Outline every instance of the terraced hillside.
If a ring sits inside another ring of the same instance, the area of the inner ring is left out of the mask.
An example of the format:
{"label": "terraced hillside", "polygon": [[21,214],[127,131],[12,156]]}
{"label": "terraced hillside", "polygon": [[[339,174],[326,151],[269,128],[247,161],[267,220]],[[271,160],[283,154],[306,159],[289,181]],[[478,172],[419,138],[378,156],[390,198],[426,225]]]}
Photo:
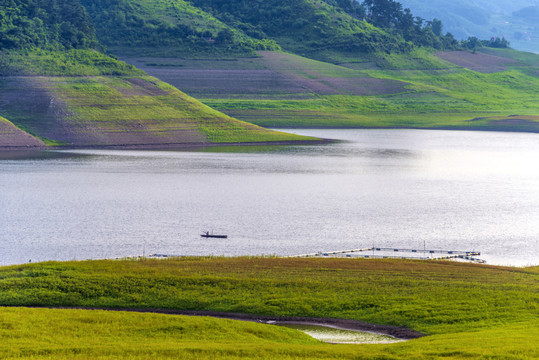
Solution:
{"label": "terraced hillside", "polygon": [[[102,53],[103,48],[96,39],[93,22],[79,0],[67,0],[59,3],[53,0],[28,1],[13,0],[0,4],[0,113],[1,119],[0,147],[39,147],[44,145],[84,147],[95,146],[136,146],[140,147],[200,145],[213,143],[281,141],[292,141],[306,139],[298,136],[275,132],[236,120],[214,110],[168,85],[123,62]],[[228,47],[230,39],[218,35],[219,41]],[[159,29],[152,25],[149,29],[159,38]]]}
{"label": "terraced hillside", "polygon": [[[142,147],[195,145],[224,142],[278,141],[297,140],[301,138],[288,134],[274,132],[233,119],[212,109],[188,96],[169,85],[149,76],[114,77],[106,76],[67,77],[20,77],[2,77],[0,84],[0,91],[3,95],[0,106],[3,115],[29,133],[37,135],[50,145],[87,146],[137,146]],[[43,144],[30,137],[20,146]],[[12,142],[3,136],[0,139],[0,146],[12,146]]]}
{"label": "terraced hillside", "polygon": [[169,82],[214,108],[236,118],[268,127],[400,127],[427,128],[476,129],[512,131],[539,131],[539,56],[510,50],[486,49],[475,54],[463,51],[434,53],[419,49],[407,54],[389,54],[365,57],[335,65],[286,53],[262,52],[260,58],[238,59],[234,61],[188,60],[176,58],[123,58],[153,75]]}

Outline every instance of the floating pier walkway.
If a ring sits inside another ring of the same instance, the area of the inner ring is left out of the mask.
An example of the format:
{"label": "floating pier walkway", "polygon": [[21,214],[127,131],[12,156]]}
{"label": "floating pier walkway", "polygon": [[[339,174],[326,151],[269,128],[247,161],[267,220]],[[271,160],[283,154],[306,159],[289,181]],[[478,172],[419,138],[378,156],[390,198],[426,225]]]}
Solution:
{"label": "floating pier walkway", "polygon": [[[342,256],[360,258],[388,258],[409,259],[432,260],[459,259],[479,263],[486,263],[486,261],[475,257],[480,256],[480,252],[476,251],[432,250],[405,249],[393,248],[371,247],[369,248],[364,248],[323,252],[311,253],[288,256],[287,257],[303,258],[310,257],[338,257]],[[401,253],[404,255],[391,255],[395,253]],[[371,250],[372,254],[363,254]],[[374,253],[378,251],[378,255]]]}

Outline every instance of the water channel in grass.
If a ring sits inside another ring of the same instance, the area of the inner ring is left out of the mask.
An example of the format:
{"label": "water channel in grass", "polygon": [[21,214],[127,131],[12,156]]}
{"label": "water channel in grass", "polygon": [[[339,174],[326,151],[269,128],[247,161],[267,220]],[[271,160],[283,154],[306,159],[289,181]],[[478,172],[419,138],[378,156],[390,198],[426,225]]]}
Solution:
{"label": "water channel in grass", "polygon": [[[288,146],[207,148],[190,151],[68,150],[0,157],[0,266],[31,261],[110,258],[153,254],[190,255],[289,255],[371,247],[388,247],[416,249],[475,250],[490,264],[525,266],[539,263],[539,134],[421,130],[289,130],[296,133],[343,140],[333,144]],[[228,235],[228,239],[201,239],[200,232],[211,231]]]}
{"label": "water channel in grass", "polygon": [[338,344],[379,344],[399,342],[404,341],[387,335],[361,331],[348,330],[325,326],[314,325],[294,324],[287,325],[279,325],[283,326],[301,331],[318,340],[329,343]]}

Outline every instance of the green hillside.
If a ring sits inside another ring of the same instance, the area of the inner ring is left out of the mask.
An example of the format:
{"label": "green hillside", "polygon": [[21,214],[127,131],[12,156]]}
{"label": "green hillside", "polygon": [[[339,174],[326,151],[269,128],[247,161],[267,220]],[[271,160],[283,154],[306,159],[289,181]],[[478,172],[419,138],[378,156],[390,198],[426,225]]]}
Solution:
{"label": "green hillside", "polygon": [[57,146],[123,146],[152,147],[197,145],[215,143],[281,141],[294,141],[307,138],[271,131],[233,119],[212,109],[157,79],[147,76],[143,71],[98,51],[100,47],[95,38],[92,22],[81,4],[75,0],[63,2],[47,1],[13,1],[2,3],[0,29],[0,110],[2,117],[0,143],[1,148]]}
{"label": "green hillside", "polygon": [[[60,4],[51,0],[11,0],[1,7],[0,36],[0,88],[4,95],[0,101],[0,113],[15,126],[51,145],[90,146],[105,145],[156,146],[160,144],[299,140],[296,136],[273,133],[232,118],[269,127],[395,127],[539,131],[538,67],[536,57],[505,49],[473,48],[472,52],[458,51],[459,45],[450,34],[443,35],[441,22],[419,20],[398,2],[377,0],[358,2],[342,0],[243,1],[199,0],[111,0],[87,1],[71,0]],[[104,54],[98,40],[131,65]],[[156,79],[170,83],[181,91],[168,89]],[[195,97],[211,107],[203,106],[184,94]],[[290,52],[269,51],[282,48]]]}
{"label": "green hillside", "polygon": [[[232,0],[228,1],[208,0],[196,0],[189,2],[181,0],[123,0],[99,1],[80,0],[94,21],[99,39],[117,54],[175,56],[196,58],[246,56],[255,56],[254,50],[275,50],[281,47],[292,52],[318,58],[324,53],[335,52],[352,56],[363,53],[384,52],[407,52],[413,45],[434,47],[439,49],[454,48],[457,44],[452,37],[437,33],[436,27],[427,22],[415,20],[411,13],[403,10],[399,3],[393,1],[385,2],[376,1],[359,5],[350,1],[294,0],[286,2],[281,0],[257,1]],[[363,20],[367,13],[378,14]]]}
{"label": "green hillside", "polygon": [[[451,34],[444,34],[443,23],[419,19],[396,1],[297,0],[287,1],[194,0],[187,4],[178,0],[163,1],[114,0],[105,2],[83,2],[94,20],[111,33],[98,32],[99,37],[123,59],[162,80],[168,82],[212,107],[242,120],[269,127],[401,127],[538,131],[537,66],[531,58],[521,61],[517,52],[507,52],[500,56],[488,52],[488,48],[480,48],[481,53],[447,53],[461,48]],[[257,57],[239,57],[235,43],[242,36],[278,44],[286,53],[259,51]],[[234,32],[226,51],[215,42],[210,43],[199,34],[216,37],[222,27]],[[191,26],[196,36],[186,38],[184,33],[172,34],[164,29]],[[114,19],[130,19],[129,14],[141,19],[139,29],[120,21]],[[477,51],[475,43],[466,43],[473,51]],[[152,30],[156,40],[145,33]],[[203,45],[192,45],[195,38]]]}
{"label": "green hillside", "polygon": [[517,131],[539,131],[539,98],[538,55],[500,49],[484,49],[476,53],[460,51],[436,53],[425,50],[416,50],[406,54],[391,54],[369,57],[336,65],[284,53],[262,52],[262,58],[246,59],[230,62],[153,58],[130,58],[126,59],[151,74],[167,81],[207,104],[236,118],[269,127],[395,127]]}
{"label": "green hillside", "polygon": [[313,55],[317,52],[323,50],[336,50],[346,52],[405,51],[411,48],[402,38],[390,34],[363,21],[357,20],[339,8],[318,0],[296,0],[286,1],[278,0],[256,1],[247,2],[239,0],[222,1],[218,0],[192,0],[193,4],[203,9],[214,12],[217,17],[227,21],[237,27],[244,28],[256,36],[268,36],[275,40],[285,49],[296,53]]}
{"label": "green hillside", "polygon": [[155,0],[151,1],[135,0],[81,0],[94,22],[100,41],[114,51],[122,53],[149,54],[157,54],[169,56],[205,56],[219,55],[223,57],[238,56],[256,56],[255,50],[276,50],[280,48],[274,41],[266,39],[255,39],[245,34],[241,29],[230,26],[220,21],[211,15],[194,6],[189,2],[181,0]]}
{"label": "green hillside", "polygon": [[29,1],[19,0],[4,0],[0,6],[0,49],[15,49],[33,47],[38,47],[52,49],[63,49],[96,47],[98,45],[92,22],[79,0],[65,0],[61,1],[51,0],[33,0]]}

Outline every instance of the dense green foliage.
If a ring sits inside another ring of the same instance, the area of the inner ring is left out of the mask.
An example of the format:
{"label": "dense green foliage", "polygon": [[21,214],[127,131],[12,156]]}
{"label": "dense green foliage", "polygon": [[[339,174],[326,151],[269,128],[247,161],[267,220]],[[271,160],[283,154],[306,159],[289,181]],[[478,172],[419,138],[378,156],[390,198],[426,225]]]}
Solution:
{"label": "dense green foliage", "polygon": [[325,49],[334,49],[347,52],[406,51],[412,46],[401,39],[390,34],[363,21],[356,19],[341,9],[327,4],[326,2],[314,0],[293,0],[289,1],[275,0],[256,0],[248,2],[240,0],[194,0],[193,3],[225,22],[241,29],[251,36],[259,38],[268,37],[275,39],[279,44],[285,48],[296,52],[313,54],[317,51]]}
{"label": "dense green foliage", "polygon": [[1,0],[0,5],[0,49],[16,49],[32,47],[39,47],[51,49],[57,49],[88,48],[97,46],[93,25],[87,13],[78,0],[65,0],[61,1],[51,0]]}
{"label": "dense green foliage", "polygon": [[241,30],[233,28],[227,25],[183,0],[156,0],[152,1],[130,0],[80,0],[91,16],[95,24],[99,38],[104,44],[115,49],[120,48],[123,53],[136,48],[139,53],[146,51],[155,55],[155,48],[161,48],[163,53],[170,55],[206,54],[237,55],[254,55],[254,50],[275,50],[279,48],[275,42],[267,39],[254,39],[244,34]]}
{"label": "dense green foliage", "polygon": [[494,37],[489,40],[481,40],[476,37],[470,37],[467,39],[460,42],[461,46],[467,49],[476,51],[476,49],[484,47],[497,48],[509,48],[509,42],[504,38]]}
{"label": "dense green foliage", "polygon": [[420,17],[414,17],[409,8],[403,8],[401,3],[391,0],[366,0],[361,4],[365,9],[367,20],[374,25],[384,29],[388,29],[401,35],[405,40],[410,41],[416,45],[430,47],[438,49],[452,49],[457,48],[458,44],[451,33],[444,35],[442,22],[436,18],[428,22]]}
{"label": "dense green foliage", "polygon": [[61,51],[51,51],[39,49],[25,49],[16,51],[12,50],[8,51],[0,51],[0,76],[27,75],[60,76],[79,76],[102,75],[141,75],[145,73],[128,64],[94,50],[86,50],[76,49]]}
{"label": "dense green foliage", "polygon": [[492,329],[433,336],[392,344],[337,345],[320,343],[295,330],[272,325],[203,317],[179,316],[104,311],[36,309],[20,308],[0,308],[0,358],[5,359],[54,359],[58,360],[89,359],[117,360],[122,359],[284,359],[325,359],[329,360],[340,359],[467,359],[535,359],[539,357],[539,345],[536,340],[539,335],[537,324],[529,322],[502,325]]}
{"label": "dense green foliage", "polygon": [[124,308],[161,308],[191,310],[209,310],[269,315],[350,318],[375,323],[409,327],[432,334],[453,333],[494,327],[501,324],[535,320],[539,314],[538,268],[515,269],[446,262],[391,261],[383,260],[250,258],[182,258],[173,260],[101,261],[50,263],[5,267],[0,270],[0,305],[74,306]]}

